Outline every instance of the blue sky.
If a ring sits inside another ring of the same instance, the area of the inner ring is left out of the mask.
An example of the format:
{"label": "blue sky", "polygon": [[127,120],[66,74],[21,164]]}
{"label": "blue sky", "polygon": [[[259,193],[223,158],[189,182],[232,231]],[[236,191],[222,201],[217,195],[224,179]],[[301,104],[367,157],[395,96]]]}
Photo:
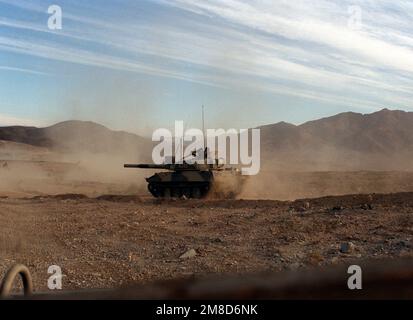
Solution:
{"label": "blue sky", "polygon": [[[185,120],[188,126],[199,126],[201,105],[206,105],[208,127],[242,128],[283,121],[298,123],[346,111],[369,113],[383,108],[413,110],[413,1],[355,0],[350,1],[262,0],[241,1],[235,0],[182,0],[50,1],[0,0],[0,125],[20,124],[43,126],[67,119],[94,120],[115,129],[123,129],[147,135],[155,128],[172,126],[174,120]],[[47,8],[53,4],[61,6],[63,13],[63,30],[49,30]],[[361,24],[356,28],[348,24],[352,14],[351,5],[361,8]]]}

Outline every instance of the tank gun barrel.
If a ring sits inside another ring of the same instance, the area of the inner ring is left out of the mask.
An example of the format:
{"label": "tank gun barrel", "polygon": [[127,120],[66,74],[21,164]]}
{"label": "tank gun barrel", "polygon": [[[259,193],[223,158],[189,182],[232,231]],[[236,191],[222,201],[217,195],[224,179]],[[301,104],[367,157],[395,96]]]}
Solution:
{"label": "tank gun barrel", "polygon": [[208,164],[199,164],[197,163],[193,164],[189,164],[184,162],[183,164],[124,164],[124,168],[151,169],[163,170],[178,171],[231,171],[235,169],[229,168],[225,168],[224,166],[215,164],[216,165]]}
{"label": "tank gun barrel", "polygon": [[166,165],[148,164],[124,164],[124,168],[132,168],[149,169],[170,169],[171,167],[170,165]]}

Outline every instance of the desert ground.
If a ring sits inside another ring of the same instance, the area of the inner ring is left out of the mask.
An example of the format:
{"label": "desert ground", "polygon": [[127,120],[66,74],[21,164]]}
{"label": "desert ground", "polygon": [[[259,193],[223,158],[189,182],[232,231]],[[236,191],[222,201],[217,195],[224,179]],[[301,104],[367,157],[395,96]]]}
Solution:
{"label": "desert ground", "polygon": [[[363,195],[332,197],[293,201],[231,200],[178,200],[160,201],[130,196],[88,198],[77,195],[54,196],[22,199],[4,199],[0,200],[1,246],[0,273],[4,273],[8,267],[15,263],[27,264],[33,274],[36,290],[45,291],[48,277],[47,270],[50,265],[59,265],[63,271],[63,289],[109,288],[136,283],[146,283],[154,280],[205,276],[215,274],[251,273],[262,271],[278,271],[336,264],[363,259],[413,257],[413,193],[400,193],[389,195]],[[182,255],[193,248],[195,255],[185,259]],[[352,246],[343,252],[342,245],[352,242]]]}
{"label": "desert ground", "polygon": [[126,171],[117,159],[93,160],[91,164],[60,157],[51,157],[43,151],[25,159],[24,155],[19,155],[20,161],[11,159],[0,161],[0,277],[15,263],[24,263],[31,270],[36,291],[47,291],[48,266],[59,265],[63,272],[63,289],[112,288],[133,284],[142,284],[163,279],[202,277],[219,274],[240,274],[267,271],[300,270],[363,260],[406,257],[413,257],[413,172],[397,172],[265,172],[247,181],[241,193],[233,200],[214,199],[192,200],[181,199],[163,200],[152,199],[146,190],[144,178],[153,172]]}

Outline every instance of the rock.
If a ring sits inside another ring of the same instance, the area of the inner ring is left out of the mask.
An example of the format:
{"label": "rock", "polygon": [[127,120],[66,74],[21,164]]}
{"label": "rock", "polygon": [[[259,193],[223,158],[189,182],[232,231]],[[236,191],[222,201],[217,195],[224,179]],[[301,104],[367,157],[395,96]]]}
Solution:
{"label": "rock", "polygon": [[355,249],[355,245],[351,242],[344,242],[346,243],[342,243],[340,247],[340,251],[343,253],[350,253],[354,251]]}
{"label": "rock", "polygon": [[303,253],[297,253],[296,255],[295,253],[295,258],[301,260],[305,258],[305,254]]}
{"label": "rock", "polygon": [[301,204],[298,204],[301,206],[294,206],[290,207],[290,211],[291,213],[296,212],[304,212],[310,209],[311,206],[309,202],[305,202]]}
{"label": "rock", "polygon": [[403,240],[401,241],[400,241],[396,244],[400,247],[410,248],[412,247],[411,242],[412,241],[407,240]]}
{"label": "rock", "polygon": [[371,204],[364,204],[360,206],[361,209],[366,210],[372,210],[373,208]]}
{"label": "rock", "polygon": [[314,266],[320,265],[324,260],[324,257],[318,252],[310,252],[307,256],[307,264]]}
{"label": "rock", "polygon": [[191,249],[187,251],[178,258],[185,260],[183,259],[189,259],[194,257],[198,254],[197,253],[194,249]]}
{"label": "rock", "polygon": [[300,268],[301,266],[301,264],[297,262],[290,264],[289,267],[290,270],[296,270]]}
{"label": "rock", "polygon": [[331,264],[336,265],[339,263],[339,258],[337,257],[333,257],[331,260]]}

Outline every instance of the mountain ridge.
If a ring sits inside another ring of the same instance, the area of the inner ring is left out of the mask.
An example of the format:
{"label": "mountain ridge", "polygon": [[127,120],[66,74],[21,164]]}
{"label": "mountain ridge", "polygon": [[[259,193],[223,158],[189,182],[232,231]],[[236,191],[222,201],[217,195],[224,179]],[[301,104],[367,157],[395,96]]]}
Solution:
{"label": "mountain ridge", "polygon": [[16,126],[0,127],[0,140],[22,143],[38,147],[44,147],[62,152],[71,153],[79,152],[84,153],[106,153],[104,154],[125,153],[136,154],[138,149],[142,154],[142,150],[146,151],[149,146],[148,140],[135,134],[124,131],[115,131],[110,129],[105,126],[92,121],[68,120],[43,128],[35,127]]}
{"label": "mountain ridge", "polygon": [[[413,152],[413,113],[400,110],[390,110],[385,108],[379,111],[367,114],[351,112],[346,112],[297,125],[281,122],[258,127],[261,131],[261,157],[264,165],[278,163],[285,167],[294,164],[296,168],[313,168],[326,170],[337,167],[354,169],[379,168],[387,168],[392,161],[396,169],[409,163]],[[18,126],[0,127],[0,140],[6,140],[43,147],[51,148],[66,152],[123,153],[135,150],[149,160],[153,144],[149,139],[124,131],[114,131],[100,124],[90,121],[69,120],[43,128]]]}

